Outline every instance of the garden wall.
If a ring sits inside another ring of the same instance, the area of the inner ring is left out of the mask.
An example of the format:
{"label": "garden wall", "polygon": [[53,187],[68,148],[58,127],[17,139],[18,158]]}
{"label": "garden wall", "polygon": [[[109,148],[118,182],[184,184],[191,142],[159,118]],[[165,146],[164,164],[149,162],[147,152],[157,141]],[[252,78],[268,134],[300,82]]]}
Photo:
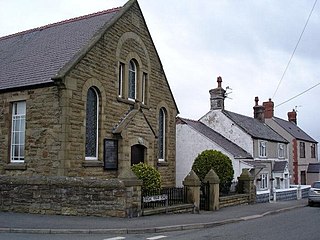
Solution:
{"label": "garden wall", "polygon": [[31,177],[27,178],[17,176],[13,177],[9,176],[0,176],[0,211],[8,211],[30,213],[69,215],[79,215],[127,217],[138,216],[141,214],[141,186],[139,181],[130,182],[117,179],[110,179],[106,180],[93,178],[71,177]]}

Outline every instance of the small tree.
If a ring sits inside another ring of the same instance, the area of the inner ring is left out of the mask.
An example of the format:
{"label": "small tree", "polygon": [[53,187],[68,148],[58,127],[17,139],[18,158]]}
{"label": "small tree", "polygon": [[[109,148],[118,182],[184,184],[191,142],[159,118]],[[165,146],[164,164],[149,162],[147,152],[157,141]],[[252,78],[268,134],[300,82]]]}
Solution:
{"label": "small tree", "polygon": [[216,172],[220,180],[220,192],[227,194],[229,191],[231,186],[234,173],[232,162],[230,158],[219,151],[213,150],[206,150],[198,155],[193,164],[192,169],[197,175],[202,182],[208,172],[212,169]]}
{"label": "small tree", "polygon": [[159,171],[153,167],[144,163],[140,162],[139,164],[136,164],[131,167],[133,169],[132,170],[139,179],[143,181],[142,190],[143,192],[154,191],[160,191],[161,185],[161,177]]}

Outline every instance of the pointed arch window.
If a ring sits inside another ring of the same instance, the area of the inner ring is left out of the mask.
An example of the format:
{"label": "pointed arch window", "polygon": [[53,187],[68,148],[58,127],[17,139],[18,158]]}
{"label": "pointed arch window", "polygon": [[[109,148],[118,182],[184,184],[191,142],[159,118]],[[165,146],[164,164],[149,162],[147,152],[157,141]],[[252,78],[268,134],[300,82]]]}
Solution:
{"label": "pointed arch window", "polygon": [[136,95],[137,79],[137,69],[136,64],[134,60],[130,60],[129,65],[129,70],[128,87],[128,98],[132,100],[134,100],[136,99]]}
{"label": "pointed arch window", "polygon": [[166,140],[166,112],[164,108],[160,108],[159,113],[159,124],[158,141],[158,160],[161,161],[165,161],[165,156],[166,148],[165,150]]}
{"label": "pointed arch window", "polygon": [[88,160],[97,160],[98,158],[98,114],[99,100],[97,91],[95,88],[91,87],[90,89],[89,87],[87,94],[86,115],[86,136],[85,159]]}

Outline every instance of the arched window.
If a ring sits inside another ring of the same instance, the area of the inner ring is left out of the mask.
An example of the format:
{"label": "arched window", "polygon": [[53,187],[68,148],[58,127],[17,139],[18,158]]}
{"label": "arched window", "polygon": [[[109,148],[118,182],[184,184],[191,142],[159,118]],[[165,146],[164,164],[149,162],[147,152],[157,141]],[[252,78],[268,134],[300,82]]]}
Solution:
{"label": "arched window", "polygon": [[166,136],[166,113],[164,108],[161,108],[159,112],[159,124],[158,141],[158,157],[159,161],[165,161],[165,154],[166,148],[165,150],[166,140],[165,142]]}
{"label": "arched window", "polygon": [[129,65],[129,70],[128,87],[128,98],[133,100],[136,99],[136,95],[137,77],[137,68],[135,63],[134,60],[130,60]]}
{"label": "arched window", "polygon": [[95,88],[91,87],[90,89],[89,87],[87,94],[86,115],[86,139],[85,156],[86,160],[97,160],[98,156],[98,113],[99,101],[98,94]]}

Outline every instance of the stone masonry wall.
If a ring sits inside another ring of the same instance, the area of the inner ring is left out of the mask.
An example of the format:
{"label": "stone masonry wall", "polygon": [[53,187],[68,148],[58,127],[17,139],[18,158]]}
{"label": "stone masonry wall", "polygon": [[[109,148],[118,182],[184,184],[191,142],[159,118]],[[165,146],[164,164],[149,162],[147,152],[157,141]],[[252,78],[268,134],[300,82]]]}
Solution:
{"label": "stone masonry wall", "polygon": [[94,178],[58,177],[31,177],[27,179],[23,177],[18,177],[0,176],[0,211],[9,211],[29,213],[47,214],[105,216],[125,217],[132,216],[139,216],[141,209],[141,194],[139,194],[139,187],[135,186],[126,187],[124,183],[118,179],[103,180]]}
{"label": "stone masonry wall", "polygon": [[[132,58],[138,59],[138,77],[142,77],[142,72],[148,73],[148,81],[147,85],[148,91],[146,102],[141,107],[154,132],[158,133],[158,112],[161,107],[165,107],[167,111],[166,154],[166,162],[158,165],[157,152],[157,138],[150,133],[150,129],[142,129],[147,124],[138,122],[147,120],[134,117],[132,125],[137,126],[136,130],[121,135],[123,143],[128,141],[127,137],[138,139],[140,138],[149,143],[147,161],[151,160],[161,173],[164,186],[174,186],[175,182],[175,118],[177,110],[159,58],[139,10],[137,4],[133,4],[131,8],[119,19],[91,49],[73,68],[68,74],[63,81],[66,87],[62,93],[64,110],[62,111],[64,119],[66,134],[65,170],[67,176],[89,176],[114,178],[120,174],[121,169],[104,171],[102,166],[103,154],[103,138],[117,138],[111,132],[119,122],[134,106],[135,102],[127,99],[125,85],[122,98],[118,96],[118,80],[119,62],[127,63]],[[87,90],[91,87],[95,87],[99,94],[100,109],[99,128],[99,138],[98,161],[85,161],[84,151],[85,147],[85,130],[86,98]],[[120,144],[119,157],[120,166],[130,166],[130,146],[125,146]],[[138,100],[141,100],[141,89],[137,88]]]}
{"label": "stone masonry wall", "polygon": [[[0,122],[0,144],[1,148],[0,155],[0,174],[13,175],[23,175],[27,176],[38,175],[63,175],[63,169],[60,157],[62,148],[63,136],[60,120],[61,112],[59,104],[59,92],[57,86],[46,87],[5,93],[0,94],[0,103],[1,107]],[[11,130],[12,114],[11,116],[12,103],[18,101],[26,101],[26,127],[25,150],[25,163],[10,163],[10,146]]]}

